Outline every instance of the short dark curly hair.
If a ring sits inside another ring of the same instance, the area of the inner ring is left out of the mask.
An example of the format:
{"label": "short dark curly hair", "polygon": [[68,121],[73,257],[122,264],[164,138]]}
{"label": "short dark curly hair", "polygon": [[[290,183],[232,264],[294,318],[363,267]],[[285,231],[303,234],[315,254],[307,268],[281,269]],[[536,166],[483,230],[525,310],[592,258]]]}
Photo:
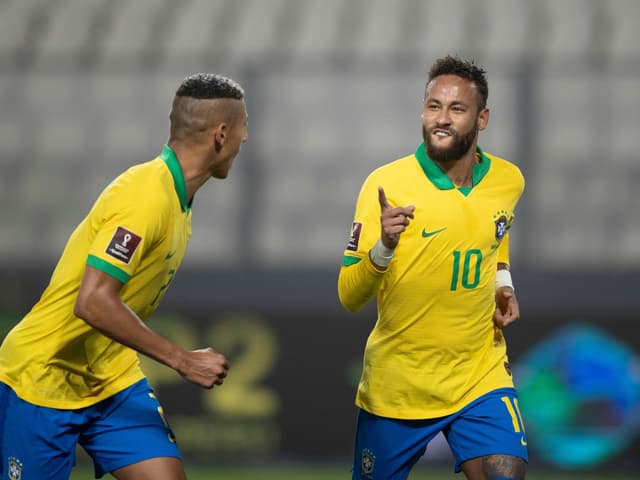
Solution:
{"label": "short dark curly hair", "polygon": [[188,76],[184,79],[176,91],[176,97],[189,97],[197,99],[212,99],[225,98],[241,100],[244,99],[245,93],[243,88],[235,81],[227,77],[221,75],[209,73],[199,73]]}
{"label": "short dark curly hair", "polygon": [[[233,107],[226,99],[244,101],[245,91],[238,83],[231,79],[220,75],[208,73],[199,73],[189,76],[184,79],[177,89],[169,116],[170,122],[170,141],[201,138],[215,122],[224,117],[228,122],[239,111],[237,107]],[[217,103],[213,104],[207,100],[225,100],[223,104]]]}
{"label": "short dark curly hair", "polygon": [[456,56],[448,55],[447,56],[436,60],[432,65],[429,71],[427,84],[437,77],[443,75],[454,75],[472,82],[476,85],[479,95],[479,109],[481,110],[486,107],[489,92],[485,69],[479,66],[472,60],[463,60]]}

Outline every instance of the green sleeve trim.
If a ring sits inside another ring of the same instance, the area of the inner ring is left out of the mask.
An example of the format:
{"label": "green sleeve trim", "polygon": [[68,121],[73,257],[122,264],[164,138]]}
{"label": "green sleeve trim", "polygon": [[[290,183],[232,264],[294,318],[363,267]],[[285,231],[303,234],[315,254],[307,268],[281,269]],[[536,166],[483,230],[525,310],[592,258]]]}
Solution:
{"label": "green sleeve trim", "polygon": [[102,259],[93,255],[89,255],[86,264],[103,272],[115,278],[124,284],[129,280],[130,276],[125,272],[119,268],[114,266]]}
{"label": "green sleeve trim", "polygon": [[356,264],[361,261],[361,258],[345,255],[343,258],[342,266],[350,266]]}

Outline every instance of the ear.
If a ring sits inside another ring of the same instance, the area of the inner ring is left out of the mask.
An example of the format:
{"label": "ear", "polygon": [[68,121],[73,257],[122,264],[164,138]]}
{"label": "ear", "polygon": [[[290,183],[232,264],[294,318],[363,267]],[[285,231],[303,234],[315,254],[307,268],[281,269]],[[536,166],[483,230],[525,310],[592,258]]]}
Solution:
{"label": "ear", "polygon": [[490,111],[488,108],[484,108],[479,112],[477,122],[478,128],[480,131],[484,130],[487,126],[489,121],[490,115]]}
{"label": "ear", "polygon": [[228,127],[226,123],[221,123],[214,129],[214,141],[216,145],[222,147],[226,141],[228,131]]}

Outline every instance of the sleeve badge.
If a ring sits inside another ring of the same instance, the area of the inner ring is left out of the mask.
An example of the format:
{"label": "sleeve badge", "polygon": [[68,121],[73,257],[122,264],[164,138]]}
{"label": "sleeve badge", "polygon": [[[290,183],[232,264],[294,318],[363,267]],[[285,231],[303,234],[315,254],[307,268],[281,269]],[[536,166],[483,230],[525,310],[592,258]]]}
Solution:
{"label": "sleeve badge", "polygon": [[116,259],[121,261],[126,264],[130,263],[131,259],[142,239],[140,236],[120,226],[118,226],[105,252],[107,254]]}

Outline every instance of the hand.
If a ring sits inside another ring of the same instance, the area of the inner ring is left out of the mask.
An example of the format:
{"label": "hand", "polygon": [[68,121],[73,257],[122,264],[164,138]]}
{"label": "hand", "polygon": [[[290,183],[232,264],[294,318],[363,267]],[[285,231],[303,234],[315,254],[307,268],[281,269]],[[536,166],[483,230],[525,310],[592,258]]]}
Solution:
{"label": "hand", "polygon": [[515,293],[512,288],[508,286],[505,286],[498,289],[495,296],[496,302],[496,307],[493,318],[495,325],[501,329],[509,325],[519,319],[519,305]]}
{"label": "hand", "polygon": [[202,387],[209,389],[216,385],[222,385],[224,379],[227,375],[229,365],[225,357],[211,348],[205,348],[186,352],[178,371],[185,379]]}
{"label": "hand", "polygon": [[393,249],[397,246],[401,233],[404,232],[409,224],[409,219],[414,217],[415,206],[411,205],[404,207],[392,207],[388,202],[383,188],[379,185],[378,190],[378,194],[381,211],[381,240],[383,245],[388,248]]}

